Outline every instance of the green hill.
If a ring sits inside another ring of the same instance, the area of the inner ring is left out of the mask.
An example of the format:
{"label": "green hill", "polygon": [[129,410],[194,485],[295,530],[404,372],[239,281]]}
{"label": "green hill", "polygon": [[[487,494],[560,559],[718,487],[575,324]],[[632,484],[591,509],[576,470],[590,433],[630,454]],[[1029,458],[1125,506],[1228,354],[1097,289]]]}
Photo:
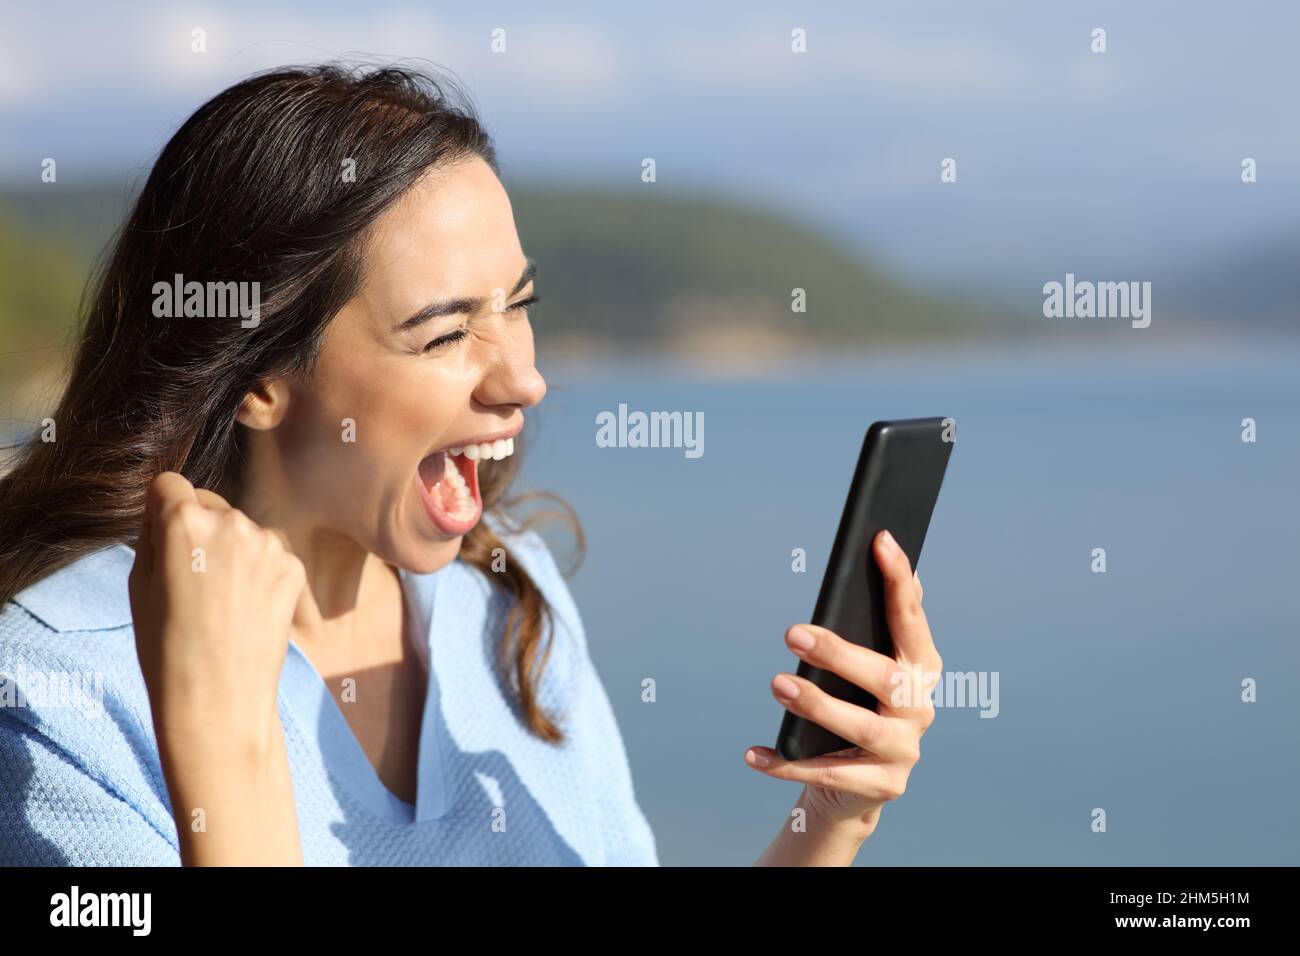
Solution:
{"label": "green hill", "polygon": [[[511,193],[524,248],[539,261],[542,302],[538,311],[538,330],[603,335],[628,343],[654,345],[718,322],[731,329],[751,324],[770,333],[827,345],[991,333],[990,325],[1005,324],[982,309],[931,296],[891,279],[822,231],[770,214],[701,196],[662,194],[647,186],[644,193],[562,189],[524,189]],[[805,291],[806,312],[794,312],[791,307],[794,289]]]}
{"label": "green hill", "polygon": [[[984,337],[1035,328],[1035,323],[986,311],[974,305],[940,298],[901,284],[852,253],[845,244],[813,227],[710,197],[667,193],[655,185],[624,192],[570,188],[512,187],[511,196],[524,248],[538,262],[540,303],[533,315],[540,346],[649,351],[689,349],[695,344],[759,343],[833,347],[932,338]],[[128,188],[108,186],[76,188],[60,185],[0,195],[0,352],[53,343],[71,322],[93,258],[110,239],[126,209]],[[791,311],[792,289],[805,289],[806,312]]]}

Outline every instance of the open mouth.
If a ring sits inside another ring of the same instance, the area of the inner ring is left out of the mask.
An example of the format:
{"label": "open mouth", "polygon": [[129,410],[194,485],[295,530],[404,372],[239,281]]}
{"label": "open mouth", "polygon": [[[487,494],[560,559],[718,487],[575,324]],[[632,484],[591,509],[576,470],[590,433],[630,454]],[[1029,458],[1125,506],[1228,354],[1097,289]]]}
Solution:
{"label": "open mouth", "polygon": [[481,461],[503,460],[514,453],[514,441],[512,437],[504,439],[441,450],[428,456],[419,463],[417,482],[426,511],[432,522],[442,533],[453,536],[466,534],[481,518],[482,503],[477,470]]}

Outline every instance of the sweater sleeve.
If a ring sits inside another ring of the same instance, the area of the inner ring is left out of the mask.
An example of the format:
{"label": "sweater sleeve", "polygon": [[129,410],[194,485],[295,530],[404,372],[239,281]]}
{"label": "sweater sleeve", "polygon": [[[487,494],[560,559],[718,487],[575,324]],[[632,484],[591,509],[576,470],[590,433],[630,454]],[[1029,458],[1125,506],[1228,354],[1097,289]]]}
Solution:
{"label": "sweater sleeve", "polygon": [[82,766],[40,732],[25,723],[0,713],[0,866],[180,866],[179,851],[135,807],[89,774]]}

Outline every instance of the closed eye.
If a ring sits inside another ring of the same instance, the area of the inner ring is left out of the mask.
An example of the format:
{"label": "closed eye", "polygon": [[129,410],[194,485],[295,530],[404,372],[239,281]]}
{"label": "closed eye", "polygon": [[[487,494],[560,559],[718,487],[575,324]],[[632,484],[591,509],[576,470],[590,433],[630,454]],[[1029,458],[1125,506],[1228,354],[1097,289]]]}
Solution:
{"label": "closed eye", "polygon": [[540,301],[540,296],[535,294],[509,307],[503,311],[512,312],[525,309],[529,306]]}
{"label": "closed eye", "polygon": [[[468,331],[462,328],[429,342],[421,351],[425,353],[429,352],[440,351],[460,341],[468,335]],[[530,306],[540,301],[540,296],[535,294],[503,310],[506,313],[521,311],[525,310]]]}

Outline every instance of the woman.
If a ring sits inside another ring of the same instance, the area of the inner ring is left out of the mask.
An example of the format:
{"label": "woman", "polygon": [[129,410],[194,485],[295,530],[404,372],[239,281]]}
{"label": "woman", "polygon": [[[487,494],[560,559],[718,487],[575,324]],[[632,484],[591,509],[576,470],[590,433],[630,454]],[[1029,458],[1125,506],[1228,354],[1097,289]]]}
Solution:
{"label": "woman", "polygon": [[[267,71],[228,89],[196,111],[163,149],[98,281],[61,405],[0,485],[0,672],[8,676],[0,719],[0,855],[10,864],[658,864],[655,840],[635,798],[623,744],[568,589],[539,534],[509,517],[504,495],[517,469],[528,410],[545,396],[527,313],[537,271],[523,253],[487,133],[431,76],[400,68],[366,72],[327,67]],[[865,747],[792,764],[757,746],[745,758],[768,776],[804,782],[796,813],[759,859],[764,864],[848,864],[878,821],[881,805],[901,794],[934,708],[854,708],[790,674],[772,682],[779,702]],[[899,660],[894,662],[811,626],[787,632],[790,649],[887,699],[902,665],[940,669],[906,556],[877,540]]]}

